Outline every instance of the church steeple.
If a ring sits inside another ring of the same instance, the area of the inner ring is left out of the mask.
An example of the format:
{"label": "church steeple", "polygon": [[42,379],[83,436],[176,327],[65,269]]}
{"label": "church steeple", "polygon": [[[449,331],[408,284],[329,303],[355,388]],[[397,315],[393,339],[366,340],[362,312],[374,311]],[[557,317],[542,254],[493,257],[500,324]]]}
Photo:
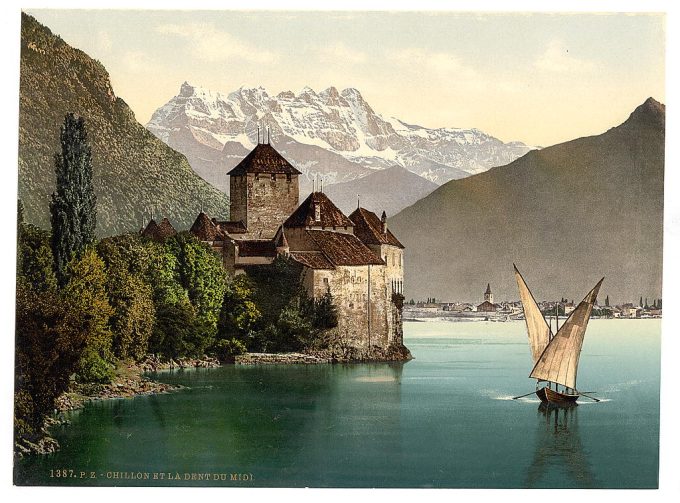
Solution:
{"label": "church steeple", "polygon": [[493,304],[493,294],[490,287],[490,285],[488,282],[486,290],[484,294],[484,300],[489,302],[489,303]]}

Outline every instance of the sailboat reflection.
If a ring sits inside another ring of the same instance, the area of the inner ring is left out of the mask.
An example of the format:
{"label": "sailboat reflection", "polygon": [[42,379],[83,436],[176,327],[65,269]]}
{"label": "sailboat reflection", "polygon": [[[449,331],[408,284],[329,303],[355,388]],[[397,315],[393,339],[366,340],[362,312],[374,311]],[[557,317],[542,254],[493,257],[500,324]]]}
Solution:
{"label": "sailboat reflection", "polygon": [[595,480],[590,470],[587,457],[583,450],[578,431],[578,404],[565,408],[556,406],[546,403],[541,403],[538,409],[539,415],[542,419],[537,438],[535,454],[531,465],[528,471],[525,487],[529,488],[540,487],[567,487],[590,488],[595,487]]}

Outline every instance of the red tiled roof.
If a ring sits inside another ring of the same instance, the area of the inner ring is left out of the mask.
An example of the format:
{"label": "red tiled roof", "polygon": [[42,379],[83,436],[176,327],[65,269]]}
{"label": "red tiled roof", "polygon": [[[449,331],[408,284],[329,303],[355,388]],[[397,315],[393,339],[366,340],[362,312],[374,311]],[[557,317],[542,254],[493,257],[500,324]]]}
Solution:
{"label": "red tiled roof", "polygon": [[141,232],[142,236],[156,240],[163,240],[174,235],[178,234],[167,218],[163,218],[160,224],[157,224],[154,219],[151,219],[147,226]]}
{"label": "red tiled roof", "polygon": [[276,246],[273,240],[240,240],[236,242],[239,250],[238,253],[241,257],[276,257]]}
{"label": "red tiled roof", "polygon": [[381,232],[382,226],[381,221],[375,213],[363,208],[357,208],[349,217],[354,224],[354,233],[364,244],[373,244],[377,245],[386,244],[396,246],[403,249],[404,247],[388,228],[386,233]]}
{"label": "red tiled roof", "polygon": [[222,241],[224,237],[223,234],[218,227],[204,212],[200,212],[192,226],[190,232],[200,240],[203,241]]}
{"label": "red tiled roof", "polygon": [[[342,212],[326,195],[320,192],[313,192],[299,206],[284,223],[284,227],[298,227],[317,226],[330,228],[337,227],[353,227],[352,221],[346,216]],[[320,220],[315,220],[315,207],[318,205]]]}
{"label": "red tiled roof", "polygon": [[324,255],[321,251],[296,251],[294,252],[290,252],[290,257],[301,264],[312,269],[331,270],[335,268]]}
{"label": "red tiled roof", "polygon": [[176,231],[168,219],[164,217],[158,226],[159,230],[159,235],[164,239],[168,237],[172,237],[178,233]]}
{"label": "red tiled roof", "polygon": [[330,263],[336,266],[382,265],[385,264],[383,260],[377,256],[353,234],[349,234],[329,231],[309,230],[307,233]]}
{"label": "red tiled roof", "polygon": [[278,151],[268,144],[259,144],[234,168],[227,174],[231,176],[239,176],[248,173],[276,173],[299,174],[301,173],[287,161]]}

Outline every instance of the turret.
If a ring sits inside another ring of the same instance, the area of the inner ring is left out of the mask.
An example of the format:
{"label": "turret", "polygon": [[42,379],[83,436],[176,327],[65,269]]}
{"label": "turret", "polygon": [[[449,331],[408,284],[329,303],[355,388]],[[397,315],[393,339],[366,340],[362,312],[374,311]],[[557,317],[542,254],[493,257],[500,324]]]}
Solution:
{"label": "turret", "polygon": [[276,246],[276,251],[277,255],[283,255],[288,256],[290,253],[290,249],[283,225],[280,228],[281,232],[278,240]]}

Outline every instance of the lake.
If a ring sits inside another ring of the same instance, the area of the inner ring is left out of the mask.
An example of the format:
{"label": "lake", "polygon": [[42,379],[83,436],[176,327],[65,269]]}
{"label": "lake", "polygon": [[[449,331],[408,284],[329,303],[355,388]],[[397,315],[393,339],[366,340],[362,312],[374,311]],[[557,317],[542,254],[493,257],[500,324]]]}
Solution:
{"label": "lake", "polygon": [[591,320],[579,363],[578,388],[603,400],[599,404],[582,397],[577,408],[543,411],[535,395],[518,401],[510,398],[533,390],[536,382],[528,377],[531,363],[524,322],[405,322],[405,342],[416,359],[404,364],[240,366],[166,372],[153,375],[155,379],[188,387],[175,393],[87,403],[83,409],[67,414],[71,424],[53,430],[62,450],[52,455],[26,458],[16,465],[17,484],[63,485],[339,487],[562,488],[655,488],[658,483],[660,320]]}

